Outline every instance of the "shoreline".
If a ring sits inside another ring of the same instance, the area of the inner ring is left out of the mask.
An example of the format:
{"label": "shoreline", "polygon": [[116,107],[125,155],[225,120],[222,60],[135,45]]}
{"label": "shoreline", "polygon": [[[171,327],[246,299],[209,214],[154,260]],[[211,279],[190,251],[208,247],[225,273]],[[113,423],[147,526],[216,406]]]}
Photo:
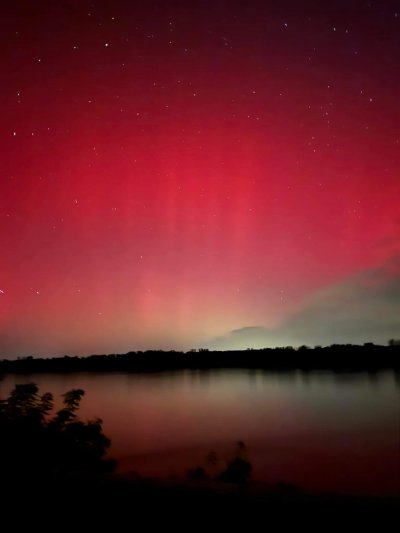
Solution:
{"label": "shoreline", "polygon": [[299,372],[327,371],[343,373],[369,372],[373,374],[388,370],[400,374],[400,345],[386,346],[366,343],[362,345],[333,345],[325,347],[303,347],[297,348],[287,347],[224,351],[196,350],[187,352],[154,350],[103,355],[79,356],[64,356],[44,358],[26,357],[15,360],[7,359],[0,360],[0,375],[15,374],[97,372],[116,372],[139,373],[170,372],[186,370],[201,371],[209,371],[223,369],[235,369],[262,370],[276,372]]}

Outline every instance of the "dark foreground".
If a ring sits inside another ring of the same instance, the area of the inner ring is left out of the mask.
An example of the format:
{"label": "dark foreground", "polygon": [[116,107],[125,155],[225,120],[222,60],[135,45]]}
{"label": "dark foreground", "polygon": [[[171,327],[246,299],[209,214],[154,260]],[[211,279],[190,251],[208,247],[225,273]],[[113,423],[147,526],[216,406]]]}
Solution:
{"label": "dark foreground", "polygon": [[344,528],[348,525],[364,526],[376,524],[382,532],[388,526],[396,524],[400,509],[400,499],[363,498],[306,493],[294,487],[284,485],[271,487],[250,485],[243,487],[220,483],[136,479],[114,476],[70,476],[64,478],[40,480],[26,479],[12,479],[2,484],[1,513],[3,525],[8,524],[8,530],[18,531],[27,527],[34,532],[49,528],[53,530],[96,531],[126,531],[143,530],[156,525],[160,526],[166,531],[181,529],[189,530],[200,526],[212,530],[217,527],[240,529],[269,530],[272,526],[287,527],[300,526],[322,531],[333,525]]}

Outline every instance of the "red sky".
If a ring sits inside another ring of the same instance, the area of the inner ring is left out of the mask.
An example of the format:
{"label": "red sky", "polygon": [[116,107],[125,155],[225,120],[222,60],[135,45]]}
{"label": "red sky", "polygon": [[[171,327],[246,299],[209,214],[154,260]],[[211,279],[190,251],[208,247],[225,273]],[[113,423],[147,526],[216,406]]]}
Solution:
{"label": "red sky", "polygon": [[[327,6],[317,2],[274,2],[206,1],[192,5],[182,2],[74,1],[51,2],[4,2],[1,20],[1,106],[0,141],[0,356],[101,353],[153,348],[192,348],[245,327],[281,328],[310,305],[322,292],[329,299],[330,290],[393,264],[400,250],[400,103],[400,9],[396,2],[333,1]],[[392,306],[380,303],[380,317],[392,324]],[[353,339],[361,341],[369,335],[367,324],[356,332]],[[389,271],[390,282],[398,281],[398,267]],[[304,324],[312,343],[314,325]],[[388,277],[379,282],[385,290]]]}

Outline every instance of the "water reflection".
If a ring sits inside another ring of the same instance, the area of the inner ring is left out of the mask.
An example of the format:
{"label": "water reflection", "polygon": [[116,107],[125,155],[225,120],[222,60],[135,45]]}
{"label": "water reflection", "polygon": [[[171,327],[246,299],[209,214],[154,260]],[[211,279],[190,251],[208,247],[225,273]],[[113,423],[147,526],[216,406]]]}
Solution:
{"label": "water reflection", "polygon": [[200,463],[211,448],[222,456],[239,440],[246,441],[253,467],[253,478],[273,483],[280,481],[314,489],[386,494],[400,493],[398,474],[400,466],[399,439],[400,417],[400,392],[398,376],[389,372],[378,374],[354,374],[322,372],[267,372],[259,370],[222,370],[218,371],[186,371],[158,374],[93,374],[6,376],[0,383],[0,396],[5,397],[16,383],[36,382],[41,389],[60,394],[72,388],[84,388],[87,393],[82,404],[82,417],[89,418],[100,416],[104,422],[104,432],[112,438],[112,455],[119,460],[119,468],[123,471],[135,470],[144,475],[185,475],[188,469]]}

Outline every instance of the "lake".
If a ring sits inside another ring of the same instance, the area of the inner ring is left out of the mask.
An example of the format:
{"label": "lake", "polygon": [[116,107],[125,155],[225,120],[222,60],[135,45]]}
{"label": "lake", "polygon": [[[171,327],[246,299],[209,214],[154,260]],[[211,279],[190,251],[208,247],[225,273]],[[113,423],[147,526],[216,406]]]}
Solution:
{"label": "lake", "polygon": [[58,395],[72,388],[83,388],[86,392],[80,412],[82,418],[100,417],[103,421],[104,433],[112,439],[110,455],[117,459],[119,472],[134,472],[147,476],[185,476],[188,469],[205,464],[205,457],[210,450],[215,450],[218,459],[217,470],[231,458],[237,441],[244,441],[253,468],[252,479],[268,483],[287,482],[308,489],[363,494],[400,495],[400,376],[390,372],[378,374],[290,373],[276,373],[250,370],[221,370],[212,372],[188,371],[154,374],[110,374],[82,373],[61,375],[53,374],[28,376],[7,375],[0,382],[0,397],[7,396],[15,383],[36,382],[42,392],[48,391]]}

